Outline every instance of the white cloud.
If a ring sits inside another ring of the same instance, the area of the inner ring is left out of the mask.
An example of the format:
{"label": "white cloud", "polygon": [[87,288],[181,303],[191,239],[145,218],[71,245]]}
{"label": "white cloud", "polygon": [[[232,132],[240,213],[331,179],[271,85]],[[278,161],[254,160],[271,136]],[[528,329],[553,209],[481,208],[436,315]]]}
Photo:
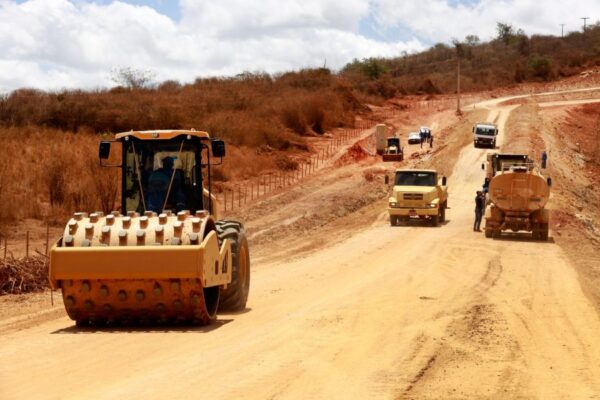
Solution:
{"label": "white cloud", "polygon": [[342,8],[337,0],[266,0],[251,2],[241,0],[201,1],[180,0],[181,20],[176,22],[149,7],[137,6],[117,1],[107,4],[90,3],[79,0],[31,0],[18,4],[14,1],[0,0],[0,92],[25,86],[52,89],[67,87],[111,86],[110,72],[114,67],[124,66],[155,71],[159,80],[174,79],[189,82],[198,76],[231,75],[246,71],[276,72],[320,65],[326,60],[329,67],[339,68],[352,59],[373,56],[394,56],[405,50],[418,50],[424,47],[416,40],[388,44],[358,34],[359,21],[369,15],[369,3],[362,0],[348,0]]}
{"label": "white cloud", "polygon": [[564,22],[566,31],[580,30],[582,25],[579,17],[587,16],[592,18],[588,23],[597,21],[600,17],[600,2],[596,0],[572,0],[554,1],[524,0],[483,0],[473,3],[457,3],[446,0],[405,0],[400,3],[395,0],[373,0],[373,15],[383,28],[406,27],[425,42],[449,42],[451,38],[461,39],[470,34],[478,35],[481,39],[486,40],[496,36],[496,22],[507,22],[529,34],[549,34],[560,35],[560,24]]}
{"label": "white cloud", "polygon": [[[231,75],[246,71],[278,72],[305,67],[322,66],[326,59],[328,67],[336,69],[355,58],[397,55],[403,51],[415,51],[439,41],[445,42],[474,33],[486,40],[494,36],[497,21],[509,22],[529,33],[559,33],[559,23],[566,23],[567,30],[580,29],[580,16],[590,16],[592,23],[600,17],[600,0],[565,0],[561,2],[544,2],[529,0],[486,0],[458,2],[454,0],[295,0],[179,0],[180,19],[175,21],[148,6],[132,5],[125,1],[55,0],[0,0],[0,92],[26,86],[46,89],[105,86],[111,85],[110,70],[122,66],[153,70],[159,80],[175,79],[189,82],[199,76]],[[376,32],[388,32],[381,37],[390,38],[402,34],[402,40],[381,40],[360,32],[361,23]]]}

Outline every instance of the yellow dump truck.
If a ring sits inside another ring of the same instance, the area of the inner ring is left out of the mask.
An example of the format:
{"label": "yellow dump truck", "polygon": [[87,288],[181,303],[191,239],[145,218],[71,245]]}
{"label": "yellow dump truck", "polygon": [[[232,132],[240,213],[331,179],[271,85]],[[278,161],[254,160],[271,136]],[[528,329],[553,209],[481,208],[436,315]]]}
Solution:
{"label": "yellow dump truck", "polygon": [[407,222],[412,219],[424,219],[430,221],[431,225],[436,226],[445,221],[446,210],[448,207],[448,190],[446,184],[446,177],[439,177],[437,171],[433,170],[399,169],[395,171],[392,196],[389,198],[388,209],[391,227],[403,222]]}
{"label": "yellow dump truck", "polygon": [[207,132],[175,130],[134,131],[117,134],[114,140],[100,142],[99,155],[101,164],[108,162],[112,144],[120,150],[119,161],[105,167],[119,167],[121,174],[121,210],[105,214],[99,211],[90,213],[76,212],[68,222],[62,237],[52,248],[50,254],[49,280],[53,289],[61,289],[64,305],[69,316],[78,326],[131,323],[180,323],[207,324],[214,320],[218,310],[241,310],[245,308],[250,285],[250,263],[248,246],[243,225],[236,221],[220,219],[215,197],[211,192],[211,167],[221,162],[225,152],[224,141],[212,139]]}
{"label": "yellow dump truck", "polygon": [[488,200],[490,204],[486,211],[485,218],[485,237],[499,237],[502,231],[509,230],[514,232],[523,231],[531,232],[534,239],[543,240],[548,240],[549,211],[545,208],[549,198],[551,183],[551,178],[545,179],[530,158],[526,155],[516,154],[500,154],[496,153],[487,155],[487,166],[486,181],[483,185],[488,185]]}

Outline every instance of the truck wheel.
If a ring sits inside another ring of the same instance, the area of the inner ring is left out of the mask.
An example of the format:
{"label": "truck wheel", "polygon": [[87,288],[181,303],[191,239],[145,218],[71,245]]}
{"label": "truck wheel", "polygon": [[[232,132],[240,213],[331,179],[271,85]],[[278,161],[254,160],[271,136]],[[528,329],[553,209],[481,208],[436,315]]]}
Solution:
{"label": "truck wheel", "polygon": [[216,221],[216,228],[220,244],[225,239],[230,239],[231,243],[232,259],[232,277],[231,282],[226,289],[221,289],[219,307],[219,311],[240,311],[245,309],[249,292],[250,280],[250,263],[249,250],[244,228],[242,224],[236,221],[226,220]]}
{"label": "truck wheel", "polygon": [[439,214],[434,216],[431,219],[431,225],[434,227],[440,226],[439,225]]}
{"label": "truck wheel", "polygon": [[395,216],[390,215],[390,225],[392,226],[396,226],[398,222],[398,218]]}
{"label": "truck wheel", "polygon": [[539,239],[545,241],[547,241],[549,237],[549,231],[548,224],[541,224],[541,228],[539,232]]}
{"label": "truck wheel", "polygon": [[446,215],[445,217],[446,211],[446,203],[443,203],[443,204],[440,211],[440,222],[443,223],[446,221]]}
{"label": "truck wheel", "polygon": [[490,229],[486,229],[484,230],[485,234],[486,239],[487,238],[491,238],[492,236],[492,230]]}

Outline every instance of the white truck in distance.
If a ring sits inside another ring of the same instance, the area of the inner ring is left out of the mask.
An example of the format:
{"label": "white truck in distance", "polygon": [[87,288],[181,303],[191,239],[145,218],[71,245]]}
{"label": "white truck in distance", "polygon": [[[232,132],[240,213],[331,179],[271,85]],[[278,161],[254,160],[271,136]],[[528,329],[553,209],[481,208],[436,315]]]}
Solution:
{"label": "white truck in distance", "polygon": [[498,128],[496,124],[490,123],[481,123],[481,122],[474,125],[473,130],[474,147],[486,146],[490,146],[492,148],[496,148],[496,138],[498,134]]}

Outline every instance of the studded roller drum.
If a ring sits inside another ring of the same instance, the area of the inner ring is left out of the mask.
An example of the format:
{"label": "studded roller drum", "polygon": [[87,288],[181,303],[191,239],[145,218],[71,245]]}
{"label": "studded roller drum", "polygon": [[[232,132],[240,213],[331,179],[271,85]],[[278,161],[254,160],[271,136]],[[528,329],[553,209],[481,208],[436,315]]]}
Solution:
{"label": "studded roller drum", "polygon": [[231,231],[240,232],[239,228],[224,227],[220,222],[219,229],[225,235],[219,235],[213,218],[202,210],[194,215],[184,211],[176,214],[164,213],[159,215],[149,212],[144,215],[133,213],[121,215],[117,211],[106,216],[99,212],[90,214],[76,213],[68,223],[62,238],[52,249],[50,255],[50,281],[53,288],[60,288],[67,313],[79,325],[166,323],[207,324],[215,319],[220,300],[221,288],[231,282],[232,249],[235,249],[234,260],[247,257],[247,246],[241,258],[238,244],[240,237],[246,247],[244,233],[233,235]]}
{"label": "studded roller drum", "polygon": [[243,225],[240,222],[228,220],[221,220],[216,222],[216,229],[221,242],[227,239],[231,242],[232,262],[232,277],[231,282],[225,289],[221,289],[219,308],[222,311],[240,311],[245,309],[249,292],[250,280],[250,260],[248,244]]}

